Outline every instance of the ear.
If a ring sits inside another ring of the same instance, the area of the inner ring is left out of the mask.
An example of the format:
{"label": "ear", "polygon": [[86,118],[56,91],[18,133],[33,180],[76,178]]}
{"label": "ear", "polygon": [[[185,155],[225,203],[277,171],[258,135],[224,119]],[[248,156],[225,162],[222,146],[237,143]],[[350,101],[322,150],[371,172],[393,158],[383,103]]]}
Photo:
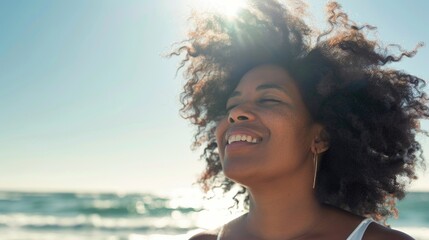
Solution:
{"label": "ear", "polygon": [[329,136],[327,132],[325,130],[323,126],[319,125],[317,128],[316,133],[313,139],[311,146],[311,151],[316,154],[319,154],[324,152],[328,150],[329,148]]}

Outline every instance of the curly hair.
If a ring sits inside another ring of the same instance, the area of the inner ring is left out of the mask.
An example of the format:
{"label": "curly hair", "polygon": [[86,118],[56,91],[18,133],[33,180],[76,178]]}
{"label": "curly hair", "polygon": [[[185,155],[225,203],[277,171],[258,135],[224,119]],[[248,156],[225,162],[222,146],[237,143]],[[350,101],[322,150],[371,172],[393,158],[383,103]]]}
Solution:
{"label": "curly hair", "polygon": [[[183,41],[171,55],[185,55],[179,68],[185,67],[184,75],[186,82],[181,97],[181,115],[197,127],[193,147],[205,147],[201,158],[206,161],[206,168],[199,180],[205,190],[220,186],[227,193],[236,184],[223,175],[214,134],[217,121],[226,114],[225,106],[228,97],[244,74],[252,68],[262,64],[274,64],[285,68],[296,81],[308,109],[313,119],[325,127],[325,137],[331,147],[322,157],[316,185],[317,198],[321,202],[341,208],[361,216],[371,216],[379,220],[384,219],[396,213],[395,200],[404,198],[406,185],[416,178],[415,167],[424,165],[421,146],[416,140],[416,133],[424,133],[419,126],[419,120],[429,118],[428,99],[423,90],[426,81],[402,71],[388,68],[386,64],[399,61],[404,57],[412,57],[423,44],[418,44],[415,50],[405,51],[395,44],[384,47],[377,41],[368,39],[367,34],[376,28],[369,25],[360,26],[351,21],[338,3],[332,2],[327,5],[328,21],[330,29],[319,35],[303,21],[303,11],[291,11],[283,4],[275,0],[253,1],[233,19],[224,17],[216,12],[191,15],[194,25],[187,40]],[[399,49],[400,55],[394,56],[390,50],[392,46]],[[249,196],[243,187],[236,197],[243,194],[248,202]]]}

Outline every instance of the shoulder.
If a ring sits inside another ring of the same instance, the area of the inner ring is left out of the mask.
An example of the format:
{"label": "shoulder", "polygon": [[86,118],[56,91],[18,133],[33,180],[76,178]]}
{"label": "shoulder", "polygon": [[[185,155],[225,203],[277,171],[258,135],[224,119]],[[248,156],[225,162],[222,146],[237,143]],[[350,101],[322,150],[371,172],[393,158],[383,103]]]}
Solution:
{"label": "shoulder", "polygon": [[212,230],[208,230],[197,234],[191,237],[189,240],[217,240],[219,232],[221,232],[221,229],[225,229],[226,228],[231,229],[235,228],[236,224],[241,221],[243,217],[247,215],[245,214],[242,215],[234,219],[222,226],[218,228]]}
{"label": "shoulder", "polygon": [[[325,227],[330,229],[330,233],[333,236],[337,236],[342,233],[345,236],[349,236],[364,219],[363,217],[355,215],[349,212],[333,207],[327,207],[328,211],[325,215],[327,216],[331,216],[329,221],[326,223]],[[382,240],[386,239],[393,240],[413,240],[415,239],[406,234],[402,232],[389,228],[377,223],[378,222],[373,222],[368,226],[362,239],[363,240]]]}
{"label": "shoulder", "polygon": [[202,232],[195,235],[190,238],[189,240],[215,240],[217,239],[217,235],[219,231],[219,229],[215,229],[217,230],[211,230]]}
{"label": "shoulder", "polygon": [[397,230],[392,229],[376,223],[371,223],[373,224],[370,224],[363,238],[363,240],[377,240],[381,239],[398,240],[414,240],[414,238],[404,233]]}

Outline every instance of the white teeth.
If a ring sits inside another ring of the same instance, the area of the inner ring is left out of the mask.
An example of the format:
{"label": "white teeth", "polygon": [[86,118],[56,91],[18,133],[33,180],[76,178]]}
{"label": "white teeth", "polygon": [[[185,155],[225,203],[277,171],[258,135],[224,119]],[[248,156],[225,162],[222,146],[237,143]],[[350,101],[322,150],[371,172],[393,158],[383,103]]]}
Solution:
{"label": "white teeth", "polygon": [[245,141],[251,143],[257,143],[258,141],[258,139],[256,138],[254,138],[248,135],[232,135],[230,136],[229,136],[228,140],[228,144],[230,144],[234,142],[241,141]]}

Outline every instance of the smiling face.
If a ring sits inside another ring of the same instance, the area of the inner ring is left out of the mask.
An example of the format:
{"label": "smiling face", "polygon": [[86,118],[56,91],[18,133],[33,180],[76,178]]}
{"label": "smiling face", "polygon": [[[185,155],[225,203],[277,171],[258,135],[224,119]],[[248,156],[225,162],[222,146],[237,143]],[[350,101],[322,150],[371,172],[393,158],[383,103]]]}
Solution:
{"label": "smiling face", "polygon": [[235,181],[247,186],[263,181],[287,178],[305,172],[305,176],[310,176],[309,182],[312,181],[313,162],[311,149],[315,138],[321,130],[321,126],[312,122],[309,114],[303,102],[299,91],[294,81],[283,68],[273,65],[262,65],[251,70],[243,76],[238,85],[227,101],[227,115],[217,124],[216,135],[219,153],[223,169],[226,176]]}

